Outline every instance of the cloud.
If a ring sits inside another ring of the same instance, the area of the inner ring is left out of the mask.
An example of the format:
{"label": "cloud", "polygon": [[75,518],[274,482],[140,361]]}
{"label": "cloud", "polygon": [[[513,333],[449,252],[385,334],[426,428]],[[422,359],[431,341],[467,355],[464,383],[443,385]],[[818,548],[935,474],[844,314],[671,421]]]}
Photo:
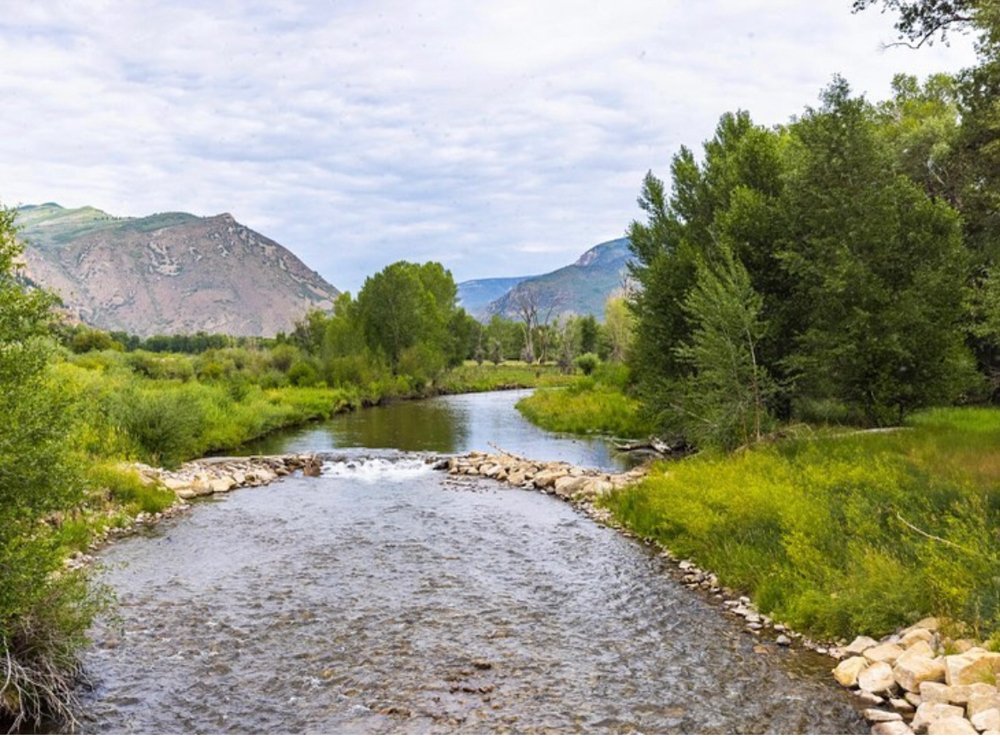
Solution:
{"label": "cloud", "polygon": [[207,215],[225,211],[287,246],[339,287],[356,290],[366,275],[397,259],[440,259],[461,279],[541,272],[566,264],[595,243],[620,236],[638,212],[634,201],[645,170],[666,174],[670,156],[683,143],[694,146],[709,137],[721,112],[745,107],[762,123],[777,124],[802,111],[837,72],[874,98],[887,95],[892,73],[955,70],[974,61],[967,39],[917,52],[879,47],[893,38],[890,18],[873,12],[853,16],[844,0],[723,0],[693,3],[646,0],[476,3],[446,2],[193,2],[62,2],[14,4],[0,21],[0,94],[6,102],[0,126],[0,199],[11,204],[54,200],[70,206],[90,204],[122,216],[178,209]]}

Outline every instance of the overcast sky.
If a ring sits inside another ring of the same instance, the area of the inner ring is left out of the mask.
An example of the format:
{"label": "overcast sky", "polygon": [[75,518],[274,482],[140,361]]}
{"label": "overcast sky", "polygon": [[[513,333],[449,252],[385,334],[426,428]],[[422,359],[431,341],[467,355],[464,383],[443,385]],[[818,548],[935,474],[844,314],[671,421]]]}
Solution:
{"label": "overcast sky", "polygon": [[874,11],[852,16],[849,0],[575,0],[284,2],[49,0],[6,4],[0,18],[0,202],[14,205],[54,201],[70,208],[89,204],[116,215],[136,216],[169,210],[209,215],[225,212],[288,247],[340,289],[357,290],[365,276],[396,260],[439,260],[461,279],[545,272],[572,261],[593,244],[620,236],[639,212],[635,202],[645,171],[666,175],[671,156],[681,144],[700,145],[724,111],[746,108],[758,122],[775,125],[804,110],[837,72],[874,100],[887,96],[892,74],[958,70],[975,60],[967,38],[917,51],[880,46],[894,39],[890,18]]}

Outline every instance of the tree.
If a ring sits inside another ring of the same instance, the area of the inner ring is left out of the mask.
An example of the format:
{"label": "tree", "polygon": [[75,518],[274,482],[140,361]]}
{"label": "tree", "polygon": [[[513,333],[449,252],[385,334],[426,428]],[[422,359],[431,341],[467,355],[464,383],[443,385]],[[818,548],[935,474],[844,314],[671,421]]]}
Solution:
{"label": "tree", "polygon": [[62,554],[45,516],[69,509],[83,500],[81,471],[72,450],[73,423],[68,400],[49,378],[48,367],[52,344],[48,327],[53,296],[25,288],[17,273],[21,250],[14,227],[14,211],[0,208],[0,418],[4,419],[0,431],[0,676],[0,727],[51,719],[69,720],[74,703],[73,684],[78,668],[76,654],[95,609],[83,575],[59,573]]}
{"label": "tree", "polygon": [[854,0],[853,11],[858,12],[881,3],[884,12],[889,11],[897,14],[896,28],[899,33],[899,43],[917,48],[925,44],[931,45],[938,34],[945,41],[949,30],[967,31],[971,25],[984,20],[989,3],[982,0]]}
{"label": "tree", "polygon": [[[561,302],[560,296],[546,293],[536,284],[528,283],[517,286],[511,293],[511,300],[515,314],[521,322],[524,336],[522,359],[530,364],[540,358],[544,361],[549,342],[549,335],[546,329],[554,313]],[[536,340],[541,342],[541,354],[536,354]]]}
{"label": "tree", "polygon": [[614,362],[624,362],[632,339],[634,323],[634,318],[625,300],[621,298],[612,297],[606,302],[604,312],[605,318],[604,331],[609,347],[608,357]]}
{"label": "tree", "polygon": [[859,411],[872,423],[898,423],[908,410],[935,403],[950,402],[968,381],[969,356],[963,345],[961,329],[967,265],[957,214],[944,201],[933,200],[907,177],[892,172],[891,152],[878,132],[876,111],[862,98],[853,98],[845,81],[838,79],[824,92],[822,108],[808,111],[792,128],[794,144],[790,151],[788,183],[782,200],[788,227],[779,245],[779,256],[794,288],[786,301],[790,314],[800,317],[791,352],[784,363],[794,370],[799,395],[840,399]]}
{"label": "tree", "polygon": [[675,396],[669,411],[685,438],[699,447],[731,449],[759,441],[770,424],[770,415],[766,407],[775,387],[759,358],[759,347],[766,328],[760,317],[764,301],[753,288],[747,271],[730,250],[724,248],[713,266],[704,261],[698,265],[696,284],[684,301],[683,308],[693,328],[691,339],[675,348],[676,357],[689,369],[687,373],[674,384]]}

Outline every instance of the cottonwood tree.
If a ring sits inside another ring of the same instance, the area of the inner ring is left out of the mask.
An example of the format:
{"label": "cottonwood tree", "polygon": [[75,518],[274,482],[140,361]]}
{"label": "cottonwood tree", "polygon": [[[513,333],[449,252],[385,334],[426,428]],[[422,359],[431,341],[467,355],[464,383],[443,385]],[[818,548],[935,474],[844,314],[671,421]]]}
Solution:
{"label": "cottonwood tree", "polygon": [[[513,312],[521,323],[524,334],[524,348],[521,356],[527,363],[533,363],[538,359],[545,360],[549,339],[545,332],[539,333],[540,328],[547,326],[561,303],[561,298],[559,294],[546,291],[536,284],[531,283],[517,286],[511,296]],[[536,354],[535,346],[536,338],[541,345],[541,353]]]}

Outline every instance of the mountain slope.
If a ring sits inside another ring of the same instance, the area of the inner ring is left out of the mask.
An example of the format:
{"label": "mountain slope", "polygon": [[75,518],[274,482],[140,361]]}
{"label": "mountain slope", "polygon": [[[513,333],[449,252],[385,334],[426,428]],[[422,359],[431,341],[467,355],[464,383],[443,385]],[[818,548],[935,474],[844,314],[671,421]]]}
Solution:
{"label": "mountain slope", "polygon": [[574,263],[549,273],[520,281],[504,294],[489,304],[484,312],[486,316],[497,315],[516,317],[518,302],[528,297],[547,310],[549,306],[553,306],[552,315],[571,313],[582,315],[592,314],[603,321],[604,305],[609,296],[621,292],[627,276],[627,262],[631,258],[630,243],[626,237],[599,244],[587,251]]}
{"label": "mountain slope", "polygon": [[329,308],[338,291],[281,245],[235,221],[230,214],[202,218],[185,213],[165,213],[139,218],[117,218],[92,207],[66,209],[54,203],[18,208],[17,221],[25,247],[26,277],[58,293],[69,310],[90,325],[109,330],[122,330],[141,335],[206,332],[250,336],[270,336],[288,329],[312,307]]}
{"label": "mountain slope", "polygon": [[512,278],[490,278],[465,281],[457,285],[458,305],[465,309],[469,314],[479,319],[486,319],[490,315],[487,311],[489,304],[498,299],[517,284],[527,279],[527,277],[516,277]]}

